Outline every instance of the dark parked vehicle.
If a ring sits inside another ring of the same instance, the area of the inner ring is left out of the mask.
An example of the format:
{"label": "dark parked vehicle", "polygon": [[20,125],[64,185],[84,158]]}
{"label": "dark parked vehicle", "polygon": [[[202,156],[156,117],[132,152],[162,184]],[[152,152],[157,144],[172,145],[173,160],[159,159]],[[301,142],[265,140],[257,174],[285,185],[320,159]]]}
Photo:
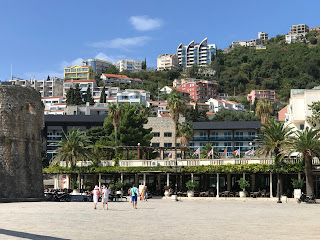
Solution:
{"label": "dark parked vehicle", "polygon": [[53,200],[56,201],[65,201],[70,202],[71,200],[71,195],[67,192],[60,193],[57,191],[55,191],[53,196]]}
{"label": "dark parked vehicle", "polygon": [[309,196],[305,195],[307,194],[302,193],[299,199],[297,199],[297,201],[300,205],[301,202],[312,203],[316,203],[316,200],[315,195]]}

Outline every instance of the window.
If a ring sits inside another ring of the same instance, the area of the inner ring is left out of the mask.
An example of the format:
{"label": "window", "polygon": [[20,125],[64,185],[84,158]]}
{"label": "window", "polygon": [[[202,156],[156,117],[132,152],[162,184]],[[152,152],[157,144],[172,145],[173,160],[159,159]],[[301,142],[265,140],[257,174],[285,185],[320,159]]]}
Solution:
{"label": "window", "polygon": [[153,135],[153,137],[160,137],[160,133],[158,132],[154,132]]}
{"label": "window", "polygon": [[194,146],[194,143],[192,141],[190,144],[189,142],[189,146]]}
{"label": "window", "polygon": [[154,142],[153,144],[152,142],[152,147],[160,147],[160,143],[158,143]]}
{"label": "window", "polygon": [[203,137],[207,136],[207,132],[200,132],[200,136]]}
{"label": "window", "polygon": [[240,147],[238,146],[243,146],[243,143],[241,142],[235,142],[235,146]]}
{"label": "window", "polygon": [[257,134],[255,132],[248,132],[248,135],[253,137]]}
{"label": "window", "polygon": [[164,147],[172,148],[170,147],[172,147],[172,143],[164,143]]}
{"label": "window", "polygon": [[232,132],[224,132],[224,136],[227,140],[231,140],[232,138]]}
{"label": "window", "polygon": [[300,124],[300,130],[304,130],[304,124]]}
{"label": "window", "polygon": [[164,137],[172,137],[172,133],[170,132],[164,132]]}
{"label": "window", "polygon": [[225,142],[224,145],[225,146],[227,147],[231,146],[231,142]]}

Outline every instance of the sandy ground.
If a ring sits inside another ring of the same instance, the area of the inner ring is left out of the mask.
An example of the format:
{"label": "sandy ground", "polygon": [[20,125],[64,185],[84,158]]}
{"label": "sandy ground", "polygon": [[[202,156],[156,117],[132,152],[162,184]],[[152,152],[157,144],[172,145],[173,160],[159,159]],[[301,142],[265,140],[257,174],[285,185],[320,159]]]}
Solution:
{"label": "sandy ground", "polygon": [[218,201],[211,199],[186,199],[177,202],[167,199],[151,199],[147,202],[138,202],[138,209],[134,210],[129,202],[109,202],[109,210],[103,210],[100,202],[97,210],[93,210],[93,203],[87,202],[36,202],[14,203],[0,203],[0,239],[122,239],[291,239],[320,239],[320,204],[298,204],[294,202],[279,204],[268,201]]}

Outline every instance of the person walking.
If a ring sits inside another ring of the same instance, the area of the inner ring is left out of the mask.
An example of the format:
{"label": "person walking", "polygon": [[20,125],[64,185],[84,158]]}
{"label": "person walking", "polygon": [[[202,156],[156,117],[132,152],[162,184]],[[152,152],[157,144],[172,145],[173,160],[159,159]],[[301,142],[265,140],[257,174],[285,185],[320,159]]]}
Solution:
{"label": "person walking", "polygon": [[146,185],[145,187],[145,197],[144,198],[146,202],[148,198],[148,189]]}
{"label": "person walking", "polygon": [[96,185],[94,189],[92,191],[93,196],[94,208],[96,211],[96,207],[100,196],[100,190],[98,186]]}
{"label": "person walking", "polygon": [[108,187],[104,186],[103,185],[102,196],[103,210],[105,210],[105,204],[107,208],[108,211],[108,201],[110,192],[110,188],[107,186]]}
{"label": "person walking", "polygon": [[134,209],[137,209],[137,202],[138,190],[135,185],[136,184],[134,184],[130,191],[131,193],[131,199],[133,206]]}

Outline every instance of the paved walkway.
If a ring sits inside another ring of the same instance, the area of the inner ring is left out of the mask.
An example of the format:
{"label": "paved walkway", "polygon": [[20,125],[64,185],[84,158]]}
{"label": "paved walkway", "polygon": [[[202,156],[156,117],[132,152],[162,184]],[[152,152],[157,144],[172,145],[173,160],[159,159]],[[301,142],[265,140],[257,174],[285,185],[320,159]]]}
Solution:
{"label": "paved walkway", "polygon": [[320,239],[320,204],[299,204],[292,202],[280,204],[267,201],[216,201],[211,199],[185,200],[177,202],[163,199],[151,199],[147,202],[138,202],[138,209],[134,210],[129,202],[111,202],[108,210],[103,211],[100,202],[97,210],[93,210],[93,204],[88,202],[72,202],[0,203],[0,239],[69,239],[183,239],[291,239],[313,239]]}

